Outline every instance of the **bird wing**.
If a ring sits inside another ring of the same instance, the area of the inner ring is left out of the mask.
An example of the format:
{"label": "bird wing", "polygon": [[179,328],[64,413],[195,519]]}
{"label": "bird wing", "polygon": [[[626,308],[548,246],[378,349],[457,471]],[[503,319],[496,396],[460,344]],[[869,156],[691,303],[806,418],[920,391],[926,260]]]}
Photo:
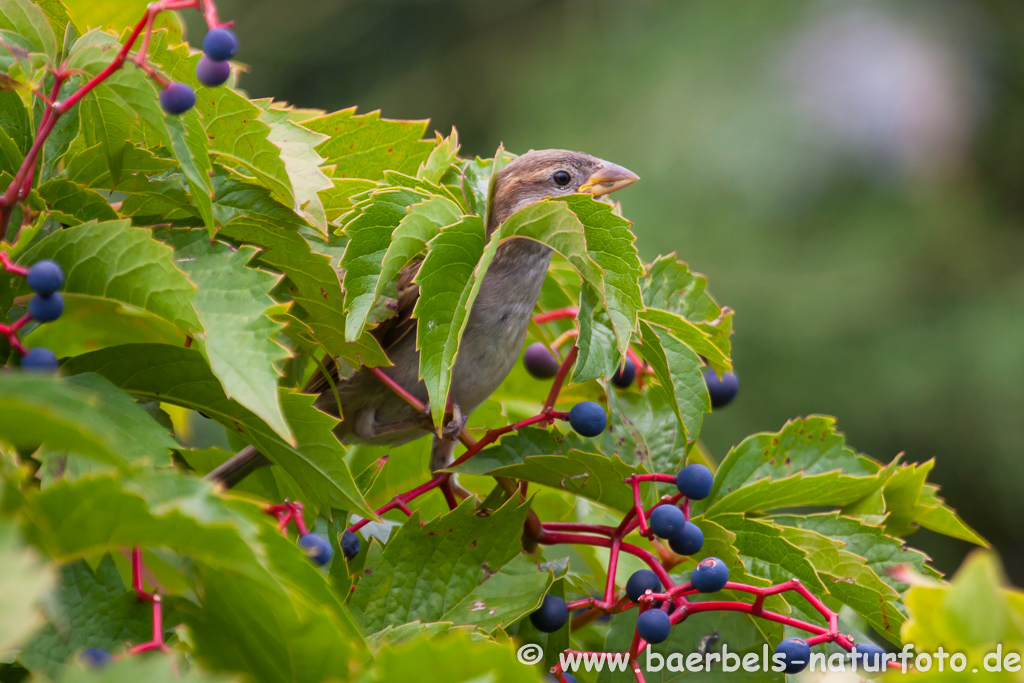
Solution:
{"label": "bird wing", "polygon": [[[417,259],[400,270],[398,277],[395,314],[379,323],[371,332],[386,354],[400,341],[416,329],[416,320],[411,316],[419,296],[420,288],[414,281],[424,260]],[[316,372],[310,379],[305,388],[305,393],[318,394],[330,391],[330,383],[321,370]],[[335,383],[342,381],[338,376],[334,359],[329,356],[323,359],[324,368],[330,373]]]}

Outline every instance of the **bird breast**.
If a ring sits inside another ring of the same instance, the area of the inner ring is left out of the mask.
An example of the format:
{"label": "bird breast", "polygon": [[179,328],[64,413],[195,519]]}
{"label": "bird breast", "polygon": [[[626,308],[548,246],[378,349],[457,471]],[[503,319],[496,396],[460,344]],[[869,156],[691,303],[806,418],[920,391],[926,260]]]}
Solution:
{"label": "bird breast", "polygon": [[500,245],[484,279],[471,311],[461,342],[452,376],[452,400],[466,413],[471,412],[489,397],[505,379],[517,360],[525,338],[531,316],[541,290],[553,252],[547,246],[526,238],[513,238]]}

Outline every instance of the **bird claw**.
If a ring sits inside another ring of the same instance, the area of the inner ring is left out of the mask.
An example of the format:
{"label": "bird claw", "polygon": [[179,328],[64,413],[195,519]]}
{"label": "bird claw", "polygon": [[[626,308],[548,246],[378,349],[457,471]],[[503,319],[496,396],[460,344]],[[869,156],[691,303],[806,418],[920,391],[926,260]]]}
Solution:
{"label": "bird claw", "polygon": [[468,415],[463,415],[460,408],[457,404],[453,404],[452,409],[452,417],[443,426],[441,430],[441,435],[443,438],[450,439],[457,437],[463,430],[468,420]]}
{"label": "bird claw", "polygon": [[[447,412],[443,417],[444,423],[438,434],[445,439],[453,439],[461,433],[468,421],[468,415],[464,415],[457,404],[452,404],[450,416]],[[432,424],[432,413],[429,404],[424,407],[419,416],[427,422]]]}

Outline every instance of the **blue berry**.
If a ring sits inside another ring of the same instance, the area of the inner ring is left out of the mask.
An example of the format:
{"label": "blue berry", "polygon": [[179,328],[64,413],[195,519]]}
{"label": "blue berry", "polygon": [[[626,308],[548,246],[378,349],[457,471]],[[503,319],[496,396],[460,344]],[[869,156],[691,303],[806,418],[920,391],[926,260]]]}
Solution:
{"label": "blue berry", "polygon": [[560,365],[558,361],[551,352],[547,345],[542,342],[535,342],[527,347],[523,357],[523,363],[524,367],[529,374],[535,378],[540,379],[548,379],[552,378],[556,375]]}
{"label": "blue berry", "polygon": [[[577,679],[573,675],[566,672],[562,672],[562,675],[567,683],[578,683]],[[544,683],[561,683],[561,681],[552,674],[548,674],[544,679]]]}
{"label": "blue berry", "polygon": [[204,85],[211,87],[219,86],[225,83],[228,79],[231,73],[231,66],[229,61],[215,61],[210,59],[204,55],[199,60],[196,67],[196,76],[198,81]]}
{"label": "blue berry", "polygon": [[690,577],[693,585],[699,592],[706,593],[716,592],[722,589],[728,581],[729,576],[728,569],[723,561],[714,557],[709,557],[699,562]]}
{"label": "blue berry", "polygon": [[196,97],[194,91],[188,86],[182,83],[174,82],[170,82],[160,93],[159,99],[161,106],[168,114],[179,115],[187,111],[193,107],[196,101]]}
{"label": "blue berry", "polygon": [[34,320],[41,323],[51,322],[57,320],[61,315],[64,309],[64,304],[63,299],[60,293],[56,292],[48,296],[43,296],[39,294],[33,295],[29,302],[28,311]]}
{"label": "blue berry", "polygon": [[568,620],[568,610],[565,601],[561,598],[554,596],[546,595],[540,608],[530,615],[531,623],[540,631],[547,633],[552,633],[562,628]]}
{"label": "blue berry", "polygon": [[735,374],[731,372],[726,372],[720,379],[714,370],[709,368],[703,372],[711,403],[712,408],[722,408],[732,402],[738,392],[739,386],[738,379]]}
{"label": "blue berry", "polygon": [[27,278],[28,286],[36,293],[47,297],[60,289],[64,282],[64,275],[59,265],[51,260],[43,260],[34,264],[28,269]]}
{"label": "blue berry", "polygon": [[569,412],[569,421],[572,428],[579,434],[586,437],[596,437],[604,431],[607,423],[607,418],[604,410],[598,403],[591,401],[585,401],[575,405]]}
{"label": "blue berry", "polygon": [[633,384],[636,372],[636,365],[631,359],[626,358],[623,365],[619,368],[613,376],[611,381],[616,386],[623,389],[627,388]]}
{"label": "blue berry", "polygon": [[690,522],[686,522],[675,534],[668,539],[670,548],[676,553],[685,556],[691,556],[697,554],[701,550],[704,540],[704,536],[702,530],[696,525]]}
{"label": "blue berry", "polygon": [[668,638],[671,628],[671,621],[668,614],[660,610],[653,609],[649,609],[638,616],[636,629],[640,636],[649,643],[656,644],[663,642]]}
{"label": "blue berry", "polygon": [[640,569],[631,575],[626,584],[625,591],[628,597],[635,602],[649,590],[653,592],[659,592],[662,586],[659,578],[653,571],[646,569]]}
{"label": "blue berry", "polygon": [[708,468],[701,464],[692,464],[685,467],[678,473],[676,482],[678,491],[691,500],[702,500],[710,494],[713,486],[714,476]]}
{"label": "blue berry", "polygon": [[340,545],[343,553],[346,559],[350,560],[358,555],[361,545],[358,536],[352,531],[347,530],[343,533]]}
{"label": "blue berry", "polygon": [[40,371],[51,372],[55,371],[60,367],[56,356],[51,350],[41,347],[37,347],[29,350],[21,360],[21,368],[28,371]]}
{"label": "blue berry", "polygon": [[650,516],[650,526],[655,535],[663,539],[671,539],[677,532],[681,531],[686,521],[685,515],[679,508],[671,504],[663,504],[655,507]]}
{"label": "blue berry", "polygon": [[804,670],[809,662],[810,658],[810,647],[803,639],[797,638],[790,638],[781,642],[775,650],[775,655],[782,655],[782,663],[785,665],[784,672],[788,674],[795,674]]}
{"label": "blue berry", "polygon": [[216,61],[225,61],[233,58],[236,54],[238,45],[236,36],[230,29],[221,27],[209,30],[205,36],[203,42],[203,53],[210,59]]}
{"label": "blue berry", "polygon": [[333,555],[333,551],[328,540],[319,534],[307,533],[299,538],[298,544],[305,550],[310,560],[318,566],[325,566],[330,562]]}
{"label": "blue berry", "polygon": [[83,651],[79,656],[80,661],[87,666],[94,669],[102,668],[112,661],[112,657],[107,651],[97,648],[90,648]]}
{"label": "blue berry", "polygon": [[855,646],[857,652],[854,657],[860,667],[869,667],[872,672],[876,672],[881,671],[886,651],[881,647],[873,643],[862,643]]}

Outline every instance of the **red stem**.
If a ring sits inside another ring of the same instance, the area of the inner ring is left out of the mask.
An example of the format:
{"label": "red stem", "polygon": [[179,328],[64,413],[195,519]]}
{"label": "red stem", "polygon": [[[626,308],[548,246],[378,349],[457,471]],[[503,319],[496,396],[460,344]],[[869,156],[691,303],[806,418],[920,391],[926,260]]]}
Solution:
{"label": "red stem", "polygon": [[559,368],[554,379],[550,392],[544,404],[544,410],[548,411],[552,409],[557,401],[559,394],[578,355],[578,347],[574,344],[570,349]]}
{"label": "red stem", "polygon": [[570,306],[561,309],[557,309],[547,312],[539,314],[533,317],[533,321],[538,324],[542,324],[554,320],[569,318],[575,318],[578,314],[578,308]]}

